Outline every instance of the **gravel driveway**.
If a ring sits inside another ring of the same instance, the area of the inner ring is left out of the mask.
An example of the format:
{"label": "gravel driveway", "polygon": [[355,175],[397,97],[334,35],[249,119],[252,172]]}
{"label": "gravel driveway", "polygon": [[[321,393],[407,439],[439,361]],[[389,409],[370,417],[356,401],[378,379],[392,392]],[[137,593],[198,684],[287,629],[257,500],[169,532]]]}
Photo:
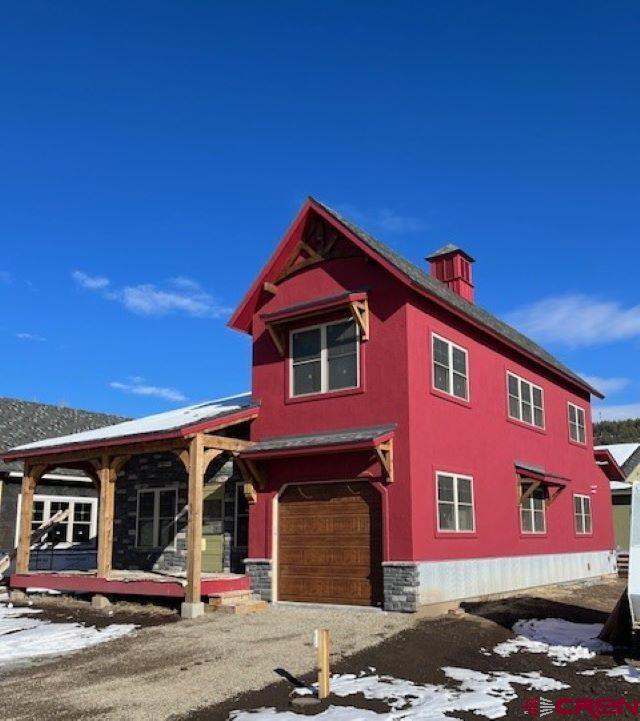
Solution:
{"label": "gravel driveway", "polygon": [[313,670],[315,662],[312,634],[315,628],[324,627],[331,629],[334,659],[364,649],[416,623],[414,616],[355,610],[279,607],[251,616],[213,614],[194,620],[139,629],[136,634],[74,655],[11,671],[0,676],[1,699],[0,713],[6,720],[79,719],[148,720],[159,721],[251,691],[260,689],[277,679],[273,669],[281,667],[296,675]]}

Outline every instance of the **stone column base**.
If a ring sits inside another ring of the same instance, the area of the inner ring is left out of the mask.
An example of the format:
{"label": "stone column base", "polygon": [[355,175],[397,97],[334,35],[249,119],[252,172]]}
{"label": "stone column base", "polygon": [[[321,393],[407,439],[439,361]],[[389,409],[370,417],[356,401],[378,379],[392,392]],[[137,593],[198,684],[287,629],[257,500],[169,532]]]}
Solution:
{"label": "stone column base", "polygon": [[251,584],[251,590],[264,601],[272,602],[272,559],[245,559],[245,573],[249,576]]}
{"label": "stone column base", "polygon": [[383,606],[385,611],[408,612],[416,612],[419,606],[420,596],[419,584],[420,584],[418,563],[413,562],[383,562],[383,591],[384,601]]}

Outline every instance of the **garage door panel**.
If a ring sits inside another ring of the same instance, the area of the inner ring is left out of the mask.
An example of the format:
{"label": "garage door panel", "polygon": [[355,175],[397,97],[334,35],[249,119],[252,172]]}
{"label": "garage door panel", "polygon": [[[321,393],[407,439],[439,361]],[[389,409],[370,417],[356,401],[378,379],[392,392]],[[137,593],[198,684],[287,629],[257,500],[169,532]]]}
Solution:
{"label": "garage door panel", "polygon": [[378,603],[381,595],[381,539],[380,500],[376,491],[367,482],[302,484],[288,488],[279,501],[278,597],[282,600],[311,602],[368,605]]}

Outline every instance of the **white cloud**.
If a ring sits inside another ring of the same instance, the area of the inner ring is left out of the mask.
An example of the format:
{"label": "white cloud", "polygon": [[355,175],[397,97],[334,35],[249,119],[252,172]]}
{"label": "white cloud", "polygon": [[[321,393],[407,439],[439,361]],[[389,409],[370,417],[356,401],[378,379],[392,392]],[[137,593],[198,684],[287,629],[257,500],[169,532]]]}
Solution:
{"label": "white cloud", "polygon": [[181,312],[194,317],[225,318],[232,312],[231,308],[224,307],[211,295],[204,290],[198,282],[190,278],[180,276],[170,279],[164,288],[151,283],[126,286],[120,289],[110,289],[110,282],[108,278],[96,276],[92,277],[80,271],[73,271],[72,276],[77,283],[84,288],[100,292],[105,299],[121,303],[128,310],[139,315],[148,316],[160,316],[177,312]]}
{"label": "white cloud", "polygon": [[625,308],[618,301],[604,301],[582,294],[571,294],[563,296],[552,297],[530,304],[514,311],[506,316],[507,321],[526,333],[535,337],[544,342],[555,342],[574,347],[604,344],[640,336],[640,305]]}
{"label": "white cloud", "polygon": [[109,384],[111,388],[126,393],[143,396],[154,397],[173,402],[181,402],[186,400],[186,396],[177,389],[169,387],[162,387],[146,384],[143,378],[137,376],[130,379],[128,383],[114,381]]}
{"label": "white cloud", "polygon": [[409,233],[421,231],[427,228],[428,224],[422,219],[418,217],[399,213],[389,208],[381,208],[373,210],[362,210],[349,205],[340,205],[339,207],[346,217],[351,218],[359,224],[368,229],[391,233]]}
{"label": "white cloud", "polygon": [[20,332],[16,334],[17,339],[24,340],[42,342],[46,341],[46,338],[42,336],[26,332]]}
{"label": "white cloud", "polygon": [[631,381],[629,378],[619,377],[612,377],[608,378],[580,373],[580,375],[586,382],[606,395],[612,395],[622,390],[628,386]]}
{"label": "white cloud", "polygon": [[77,270],[72,273],[72,278],[82,287],[91,290],[98,290],[106,288],[110,283],[108,278],[100,276],[91,276],[81,271]]}
{"label": "white cloud", "polygon": [[182,312],[195,317],[223,318],[229,315],[232,310],[219,304],[214,297],[204,291],[197,282],[186,278],[179,278],[170,281],[170,287],[164,289],[152,284],[144,284],[126,287],[121,291],[120,299],[124,306],[136,314],[157,316],[169,314],[175,312]]}
{"label": "white cloud", "polygon": [[593,409],[593,418],[594,422],[609,420],[620,420],[640,418],[640,402],[636,403],[606,406],[595,405]]}

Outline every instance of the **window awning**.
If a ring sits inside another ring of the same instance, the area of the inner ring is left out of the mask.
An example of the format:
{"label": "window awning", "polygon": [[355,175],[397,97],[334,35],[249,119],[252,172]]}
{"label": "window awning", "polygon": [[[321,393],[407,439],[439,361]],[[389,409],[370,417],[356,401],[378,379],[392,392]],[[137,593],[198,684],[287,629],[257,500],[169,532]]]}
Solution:
{"label": "window awning", "polygon": [[343,308],[347,309],[359,327],[361,340],[368,341],[369,329],[369,315],[367,293],[360,290],[360,292],[347,292],[315,299],[308,302],[293,304],[272,312],[260,314],[281,356],[285,356],[286,346],[285,338],[281,327],[293,321],[319,315]]}
{"label": "window awning", "polygon": [[287,457],[373,450],[377,455],[388,482],[393,482],[393,435],[397,424],[388,424],[364,428],[357,428],[269,438],[258,441],[238,454],[240,461],[268,460]]}
{"label": "window awning", "polygon": [[[546,471],[543,467],[523,462],[516,461],[515,466],[518,479],[518,505],[522,505],[526,499],[530,497],[535,491],[541,488],[547,492],[547,496],[545,500],[546,507],[550,506],[566,487],[570,480],[558,474]],[[526,483],[526,488],[522,487]],[[554,489],[552,494],[550,489]]]}

